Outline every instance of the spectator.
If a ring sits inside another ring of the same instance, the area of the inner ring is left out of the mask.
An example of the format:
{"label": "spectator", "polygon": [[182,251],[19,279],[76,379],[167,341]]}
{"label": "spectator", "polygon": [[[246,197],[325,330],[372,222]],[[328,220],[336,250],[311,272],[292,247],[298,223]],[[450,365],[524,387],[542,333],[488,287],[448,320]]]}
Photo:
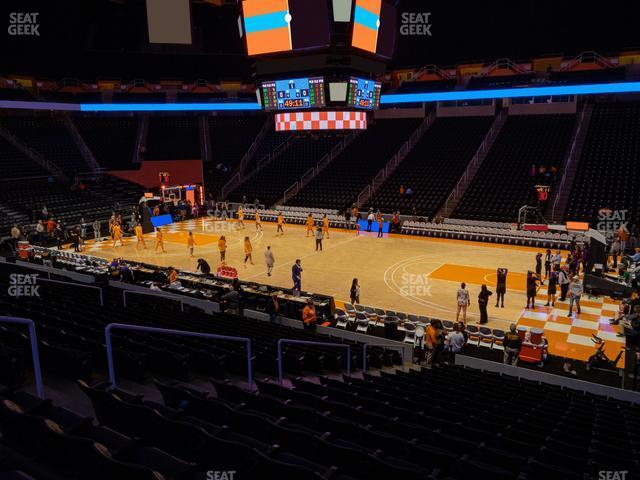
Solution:
{"label": "spectator", "polygon": [[571,317],[573,310],[573,305],[576,304],[577,308],[577,312],[578,316],[581,312],[580,305],[580,299],[583,292],[583,286],[578,276],[576,274],[573,278],[569,286],[570,301],[569,306],[569,312],[567,316]]}
{"label": "spectator", "polygon": [[459,353],[465,345],[466,341],[464,335],[460,331],[460,327],[457,323],[453,325],[453,330],[446,335],[445,342],[445,349],[448,358],[445,364],[455,363],[455,354]]}
{"label": "spectator", "polygon": [[400,197],[404,197],[405,193],[405,189],[404,185],[400,185],[399,189],[399,193]]}
{"label": "spectator", "polygon": [[17,245],[21,235],[20,229],[18,228],[17,224],[14,224],[10,231],[11,241],[11,245],[14,250],[17,250]]}
{"label": "spectator", "polygon": [[520,351],[522,342],[520,337],[516,329],[516,325],[512,323],[510,326],[510,330],[506,333],[503,341],[504,351],[504,356],[503,363],[507,364],[516,365],[518,360],[518,356]]}
{"label": "spectator", "polygon": [[275,323],[276,320],[280,312],[280,307],[278,298],[276,293],[272,293],[266,305],[265,310],[267,314],[269,314],[271,323]]}
{"label": "spectator", "polygon": [[407,187],[406,190],[405,195],[407,198],[411,198],[413,194],[413,191],[411,187]]}
{"label": "spectator", "polygon": [[311,330],[315,330],[316,312],[315,307],[311,298],[307,299],[307,304],[304,308],[302,312],[302,317],[305,329]]}
{"label": "spectator", "polygon": [[44,243],[45,239],[45,228],[43,223],[42,220],[38,220],[38,222],[36,226],[36,234],[37,242],[40,243]]}
{"label": "spectator", "polygon": [[240,285],[239,281],[236,277],[232,283],[232,289],[228,292],[220,297],[221,299],[221,303],[224,308],[224,312],[239,316],[242,314],[241,305],[242,298]]}
{"label": "spectator", "polygon": [[433,364],[436,351],[437,341],[437,330],[434,324],[435,320],[432,320],[426,330],[425,335],[424,344],[426,355],[426,368],[431,369]]}
{"label": "spectator", "polygon": [[560,285],[561,292],[560,301],[566,301],[566,297],[568,292],[570,280],[565,267],[559,267],[558,272],[558,285]]}

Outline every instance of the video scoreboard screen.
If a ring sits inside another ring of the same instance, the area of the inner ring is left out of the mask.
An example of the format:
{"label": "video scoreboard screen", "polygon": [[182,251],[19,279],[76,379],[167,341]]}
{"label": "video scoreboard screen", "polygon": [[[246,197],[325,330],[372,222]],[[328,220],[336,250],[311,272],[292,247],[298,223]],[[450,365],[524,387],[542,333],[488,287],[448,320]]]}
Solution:
{"label": "video scoreboard screen", "polygon": [[368,109],[375,109],[379,108],[381,85],[381,83],[371,80],[351,77],[349,83],[349,87],[347,99],[348,106],[357,108]]}
{"label": "video scoreboard screen", "polygon": [[355,0],[352,36],[352,46],[386,58],[391,58],[394,52],[396,36],[397,10],[395,6],[382,0]]}
{"label": "video scoreboard screen", "polygon": [[289,79],[263,82],[260,87],[263,106],[265,110],[291,110],[325,107],[325,96],[324,81],[323,77],[304,77],[306,78]]}

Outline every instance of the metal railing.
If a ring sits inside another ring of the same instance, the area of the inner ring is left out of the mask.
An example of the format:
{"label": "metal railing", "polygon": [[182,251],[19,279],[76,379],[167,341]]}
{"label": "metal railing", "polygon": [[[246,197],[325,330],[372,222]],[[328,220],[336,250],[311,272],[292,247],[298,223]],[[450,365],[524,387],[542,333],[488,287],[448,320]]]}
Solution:
{"label": "metal railing", "polygon": [[595,63],[600,66],[604,68],[610,68],[615,67],[610,60],[594,51],[585,51],[576,56],[565,65],[560,68],[560,71],[564,71],[571,70],[575,65],[585,63]]}
{"label": "metal railing", "polygon": [[567,173],[570,166],[572,166],[575,160],[575,151],[577,143],[581,133],[587,108],[587,101],[584,102],[579,121],[567,159],[563,169],[562,177],[559,186],[555,189],[556,191],[551,213],[551,218],[555,220],[556,209],[562,192],[564,190],[567,179]]}
{"label": "metal railing", "polygon": [[253,377],[251,347],[251,340],[247,337],[238,337],[171,329],[133,325],[117,323],[111,323],[105,327],[105,333],[107,356],[109,377],[112,388],[117,388],[115,369],[113,358],[113,350],[111,338],[111,331],[115,329],[150,333],[205,338],[210,339],[244,343],[247,348],[247,380],[249,389],[252,389],[253,381]]}
{"label": "metal railing", "polygon": [[448,73],[437,66],[432,64],[422,67],[411,75],[411,81],[415,81],[419,79],[423,75],[429,74],[436,75],[441,78],[446,80],[452,78]]}
{"label": "metal railing", "polygon": [[160,297],[179,302],[181,308],[181,312],[184,312],[184,302],[182,297],[178,295],[173,294],[169,292],[161,291],[156,292],[151,290],[146,292],[141,291],[127,290],[123,290],[122,296],[123,302],[123,307],[127,309],[127,305],[126,294],[134,294],[152,296]]}
{"label": "metal railing", "polygon": [[351,376],[351,346],[347,344],[343,344],[324,342],[318,342],[289,339],[279,339],[277,345],[278,369],[278,376],[279,384],[283,384],[283,371],[282,350],[282,346],[285,344],[302,345],[341,348],[347,348],[347,375]]}
{"label": "metal railing", "polygon": [[40,364],[39,354],[37,338],[34,322],[32,320],[18,317],[0,316],[0,323],[27,325],[29,332],[29,337],[31,348],[34,372],[34,378],[36,385],[36,393],[39,398],[43,399],[45,398]]}
{"label": "metal railing", "polygon": [[47,159],[39,152],[31,147],[24,141],[0,125],[0,136],[4,137],[8,141],[14,145],[33,160],[51,173],[56,176],[63,176],[63,172],[61,168]]}
{"label": "metal railing", "polygon": [[507,69],[517,74],[522,74],[526,73],[525,69],[511,60],[507,58],[502,58],[495,61],[490,65],[488,67],[485,74],[480,76],[489,76],[494,70],[503,69]]}
{"label": "metal railing", "polygon": [[402,366],[404,370],[405,358],[405,351],[406,345],[393,345],[382,343],[365,343],[363,346],[363,351],[362,368],[363,372],[366,372],[368,367],[367,362],[367,348],[376,346],[388,348],[392,348],[399,349],[401,354],[402,362]]}
{"label": "metal railing", "polygon": [[100,303],[100,306],[104,306],[104,301],[103,292],[102,288],[96,286],[79,283],[56,280],[51,279],[51,272],[48,272],[48,278],[36,277],[36,281],[41,281],[60,284],[73,286],[74,288],[76,287],[93,289],[98,291]]}
{"label": "metal railing", "polygon": [[506,114],[504,110],[499,113],[482,142],[476,151],[461,177],[445,201],[444,206],[444,212],[447,216],[450,212],[449,203],[456,201],[464,190],[466,185],[471,179],[479,167],[481,157],[487,153],[496,135],[503,123],[506,116]]}

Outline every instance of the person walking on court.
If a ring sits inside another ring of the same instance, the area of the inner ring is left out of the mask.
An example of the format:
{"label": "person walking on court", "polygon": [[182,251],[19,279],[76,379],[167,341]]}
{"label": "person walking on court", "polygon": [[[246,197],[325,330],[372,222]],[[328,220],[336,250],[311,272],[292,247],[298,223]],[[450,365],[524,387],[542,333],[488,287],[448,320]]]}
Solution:
{"label": "person walking on court", "polygon": [[276,235],[281,234],[283,235],[284,233],[283,227],[284,223],[284,218],[281,212],[279,212],[277,218],[277,228]]}
{"label": "person walking on court", "polygon": [[371,232],[372,228],[372,224],[375,218],[375,216],[372,209],[370,209],[367,218],[367,232]]}
{"label": "person walking on court", "polygon": [[383,235],[384,221],[381,215],[380,214],[380,218],[378,220],[378,232],[377,237],[379,238],[383,238]]}
{"label": "person walking on court", "polygon": [[157,252],[159,247],[163,253],[166,253],[164,246],[164,241],[163,232],[161,228],[158,228],[156,232],[155,252]]}
{"label": "person walking on court", "polygon": [[569,312],[567,316],[571,317],[573,312],[573,307],[575,303],[578,316],[581,312],[580,303],[581,296],[583,292],[583,286],[578,276],[576,274],[573,278],[569,286],[570,301],[569,304]]}
{"label": "person walking on court", "polygon": [[316,230],[315,236],[316,250],[317,251],[322,251],[323,249],[322,245],[322,241],[324,237],[324,233],[323,232],[322,227],[318,226]]}
{"label": "person walking on court", "polygon": [[506,292],[506,282],[508,270],[505,268],[497,268],[497,277],[496,294],[497,294],[495,307],[499,307],[500,303],[500,308],[504,308],[504,296]]}
{"label": "person walking on court", "polygon": [[480,313],[480,324],[484,324],[488,323],[488,317],[487,310],[488,300],[492,293],[492,292],[488,290],[486,285],[483,284],[481,287],[481,290],[478,296],[478,301]]}
{"label": "person walking on court", "polygon": [[244,229],[245,228],[244,221],[244,211],[242,206],[239,206],[237,210],[237,214],[238,218],[237,227],[240,228]]}
{"label": "person walking on court", "polygon": [[460,314],[462,311],[463,320],[462,320],[466,327],[466,319],[467,309],[470,304],[470,299],[468,290],[466,290],[466,284],[463,282],[457,292],[456,296],[457,304],[456,323],[459,319]]}
{"label": "person walking on court", "polygon": [[255,215],[255,225],[256,231],[262,231],[262,227],[260,214],[258,210],[256,210]]}
{"label": "person walking on court", "polygon": [[[536,258],[535,256],[536,263],[535,272],[538,277],[541,278],[542,270],[542,253],[537,253]],[[543,280],[542,282],[541,280],[541,284],[544,284]]]}
{"label": "person walking on court", "polygon": [[322,224],[323,232],[328,240],[330,238],[329,229],[329,220],[326,214],[323,215]]}
{"label": "person walking on court", "polygon": [[255,264],[254,263],[252,259],[252,246],[250,240],[248,236],[245,236],[244,241],[244,251],[245,255],[244,264],[246,268],[247,261],[248,261],[253,265]]}
{"label": "person walking on court", "polygon": [[549,274],[549,281],[547,289],[547,302],[545,306],[555,307],[556,290],[558,278],[558,272],[555,270]]}
{"label": "person walking on court", "polygon": [[190,257],[193,257],[194,247],[196,244],[194,237],[192,232],[191,231],[188,233],[187,244]]}
{"label": "person walking on court", "polygon": [[544,263],[545,275],[545,279],[549,278],[551,271],[552,258],[552,254],[550,249],[547,249],[545,254]]}
{"label": "person walking on court", "polygon": [[530,270],[527,274],[526,286],[527,290],[527,304],[525,308],[529,308],[534,309],[535,307],[535,299],[536,297],[538,284],[537,283],[540,279],[540,277],[532,272]]}
{"label": "person walking on court", "polygon": [[557,271],[558,273],[558,283],[560,286],[561,292],[560,301],[562,302],[566,301],[566,297],[568,292],[570,280],[565,267],[559,267]]}
{"label": "person walking on court", "polygon": [[218,243],[218,247],[220,255],[220,261],[221,263],[225,263],[226,251],[227,246],[226,242],[226,238],[223,234],[219,239]]}
{"label": "person walking on court", "polygon": [[301,260],[297,258],[292,268],[292,272],[293,290],[298,292],[298,295],[301,290],[301,274],[303,270],[301,266]]}
{"label": "person walking on court", "polygon": [[274,266],[275,260],[273,253],[270,246],[267,246],[267,248],[264,254],[265,258],[265,262],[267,267],[267,275],[270,276],[272,275],[272,271]]}
{"label": "person walking on court", "polygon": [[352,282],[351,288],[350,291],[350,299],[352,304],[359,304],[360,302],[360,286],[357,278],[354,278]]}

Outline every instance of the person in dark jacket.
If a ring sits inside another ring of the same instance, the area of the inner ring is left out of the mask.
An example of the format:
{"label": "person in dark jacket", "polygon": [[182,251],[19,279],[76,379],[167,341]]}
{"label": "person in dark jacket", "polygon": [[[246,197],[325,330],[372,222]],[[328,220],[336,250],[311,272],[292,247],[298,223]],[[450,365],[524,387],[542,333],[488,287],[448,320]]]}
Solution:
{"label": "person in dark jacket", "polygon": [[280,312],[280,306],[278,298],[276,293],[273,293],[267,302],[265,309],[266,313],[269,314],[271,323],[274,323]]}
{"label": "person in dark jacket", "polygon": [[504,354],[503,363],[507,364],[516,365],[518,360],[518,356],[520,351],[522,342],[520,337],[516,329],[516,325],[511,323],[509,332],[506,333],[503,342],[504,350]]}
{"label": "person in dark jacket", "polygon": [[496,293],[497,295],[495,308],[499,306],[504,309],[504,296],[506,292],[506,281],[508,270],[505,268],[497,268],[497,278]]}
{"label": "person in dark jacket", "polygon": [[480,313],[480,324],[486,324],[488,321],[487,306],[489,297],[493,294],[488,289],[486,285],[482,285],[481,290],[478,296],[478,302]]}

